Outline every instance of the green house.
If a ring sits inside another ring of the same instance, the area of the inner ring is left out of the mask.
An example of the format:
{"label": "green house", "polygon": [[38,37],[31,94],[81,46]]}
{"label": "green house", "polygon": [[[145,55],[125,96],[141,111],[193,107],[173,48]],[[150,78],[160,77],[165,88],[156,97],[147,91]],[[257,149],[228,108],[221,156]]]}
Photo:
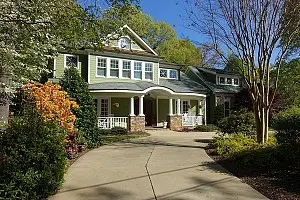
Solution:
{"label": "green house", "polygon": [[95,51],[91,49],[83,49],[72,53],[65,51],[61,51],[54,61],[54,66],[53,81],[57,81],[64,74],[64,69],[73,65],[77,67],[81,75],[89,85],[89,90],[94,98],[99,119],[98,124],[99,128],[111,128],[115,126],[127,127],[132,131],[144,131],[146,126],[152,126],[156,127],[167,126],[173,130],[179,130],[186,126],[195,126],[201,124],[206,124],[209,115],[206,101],[211,101],[210,97],[213,93],[210,87],[197,79],[189,77],[180,71],[181,66],[173,63],[168,63],[160,56],[129,27],[126,24],[122,29],[122,34],[117,34],[110,36],[110,40],[105,45],[102,51]]}

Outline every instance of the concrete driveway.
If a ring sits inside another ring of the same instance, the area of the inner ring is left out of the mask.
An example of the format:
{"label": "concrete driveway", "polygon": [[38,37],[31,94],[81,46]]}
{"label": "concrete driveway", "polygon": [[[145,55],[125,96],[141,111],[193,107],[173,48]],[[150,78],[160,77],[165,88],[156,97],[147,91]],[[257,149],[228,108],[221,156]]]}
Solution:
{"label": "concrete driveway", "polygon": [[206,139],[210,139],[215,133],[180,133],[169,131],[152,131],[150,137],[113,144],[96,149],[87,153],[71,166],[66,176],[66,181],[61,191],[50,199],[55,200],[121,200],[151,200],[155,199],[166,200],[203,200],[208,199],[213,200],[238,199],[253,200],[268,199],[249,186],[227,172],[206,155],[204,148],[206,145]]}

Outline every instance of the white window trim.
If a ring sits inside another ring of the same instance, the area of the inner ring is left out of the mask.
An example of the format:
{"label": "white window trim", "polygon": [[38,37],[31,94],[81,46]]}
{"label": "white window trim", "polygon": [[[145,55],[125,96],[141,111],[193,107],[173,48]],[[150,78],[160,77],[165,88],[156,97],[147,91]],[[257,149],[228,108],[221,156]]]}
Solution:
{"label": "white window trim", "polygon": [[[223,76],[218,76],[217,79],[217,84],[220,85],[226,85],[239,86],[240,78],[229,77]],[[221,77],[225,79],[225,83],[220,83],[220,79]],[[227,79],[231,79],[232,82],[230,83],[232,84],[228,84],[227,82]],[[238,85],[234,84],[234,79],[237,79],[238,80],[238,84],[236,84]]]}
{"label": "white window trim", "polygon": [[[178,80],[178,73],[179,75],[178,70],[175,69],[161,68],[159,70],[159,78],[164,79],[169,79]],[[161,77],[160,74],[160,70],[167,70],[167,77]],[[170,71],[176,71],[176,78],[171,78],[170,75]]]}
{"label": "white window trim", "polygon": [[77,67],[75,68],[79,69],[79,55],[68,54],[64,54],[64,68],[69,68],[66,64],[67,58],[66,60],[67,56],[70,57],[76,57],[77,59]]}
{"label": "white window trim", "polygon": [[[143,62],[141,61],[134,61],[133,66],[133,71],[134,69],[133,74],[133,75],[132,79],[135,80],[144,80],[143,77]],[[141,79],[137,78],[134,77],[134,72],[138,70],[135,70],[134,67],[134,63],[137,62],[142,63],[141,70],[142,75]]]}
{"label": "white window trim", "polygon": [[[101,77],[102,78],[107,77],[108,71],[107,73],[108,69],[108,59],[106,57],[96,56],[96,74],[95,72],[96,76],[97,77]],[[101,76],[97,74],[98,64],[98,59],[106,59],[106,76]]]}
{"label": "white window trim", "polygon": [[[120,67],[120,72],[118,73],[121,73],[120,78],[123,79],[131,79],[132,75],[132,61],[131,60],[127,60],[123,59],[124,60],[120,60],[122,64],[121,69]],[[124,69],[123,66],[123,62],[130,62],[130,68],[125,70],[126,71],[130,71],[130,78],[126,77],[123,77],[123,73]]]}
{"label": "white window trim", "polygon": [[[160,70],[155,68],[155,64],[159,64],[158,63],[152,62],[143,61],[139,60],[123,59],[114,57],[100,56],[96,56],[95,59],[95,77],[98,78],[110,78],[117,79],[136,80],[140,80],[153,82],[155,80],[154,73],[155,75],[154,70]],[[97,75],[97,66],[98,58],[102,58],[107,60],[106,75],[107,76],[101,76]],[[114,77],[110,76],[110,72],[111,68],[110,66],[111,60],[118,60],[119,62],[119,75],[118,77]],[[142,63],[142,78],[140,79],[134,78],[134,64],[135,62],[139,62]],[[131,74],[131,78],[129,78],[123,77],[123,61],[129,61],[131,62],[131,66],[130,70]],[[148,79],[145,78],[145,64],[147,63],[151,63],[152,65],[152,70],[153,78],[152,80]],[[158,75],[159,77],[159,74]]]}
{"label": "white window trim", "polygon": [[[120,78],[120,61],[121,59],[114,58],[110,58],[110,63],[109,61],[110,65],[109,68],[110,66],[110,70],[113,69],[115,70],[118,69],[118,76],[111,76],[111,75],[108,77],[113,78]],[[111,60],[115,60],[118,61],[118,68],[111,68]]]}
{"label": "white window trim", "polygon": [[[143,72],[144,76],[145,81],[146,80],[153,81],[154,75],[154,64],[150,62],[145,62],[144,65],[145,66],[144,69],[144,74]],[[146,71],[146,64],[151,64],[152,66],[152,72],[151,70],[152,74],[152,79],[147,79],[146,76],[146,72],[150,72],[151,71]]]}

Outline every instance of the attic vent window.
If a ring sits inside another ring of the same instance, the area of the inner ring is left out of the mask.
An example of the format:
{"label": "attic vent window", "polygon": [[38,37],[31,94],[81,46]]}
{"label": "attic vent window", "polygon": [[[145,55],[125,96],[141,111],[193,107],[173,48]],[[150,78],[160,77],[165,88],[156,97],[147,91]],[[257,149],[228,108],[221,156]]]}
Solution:
{"label": "attic vent window", "polygon": [[130,42],[129,38],[125,37],[121,37],[123,38],[120,38],[119,42],[119,46],[122,50],[123,49],[129,50],[130,48]]}

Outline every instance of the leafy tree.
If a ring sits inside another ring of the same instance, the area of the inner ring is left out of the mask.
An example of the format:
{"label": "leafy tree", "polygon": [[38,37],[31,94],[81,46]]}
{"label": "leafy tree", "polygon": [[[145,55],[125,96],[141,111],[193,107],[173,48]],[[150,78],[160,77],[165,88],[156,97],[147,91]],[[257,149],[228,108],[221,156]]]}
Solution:
{"label": "leafy tree", "polygon": [[[103,9],[99,5],[89,1],[84,1],[87,5],[84,7],[78,4],[76,0],[0,0],[0,63],[1,99],[2,105],[0,111],[1,118],[7,122],[8,114],[8,107],[9,103],[7,99],[12,88],[18,87],[29,80],[39,80],[41,73],[47,70],[47,63],[57,52],[57,50],[63,43],[65,48],[78,48],[84,46],[90,46],[96,48],[100,48],[108,33],[116,29],[117,24],[112,20],[103,19]],[[116,12],[122,13],[131,3],[135,3],[135,0],[102,0],[102,5],[115,8]],[[13,85],[9,84],[12,80]]]}
{"label": "leafy tree", "polygon": [[[288,62],[284,62],[282,65],[281,70],[279,77],[278,91],[282,98],[283,103],[286,107],[295,106],[300,106],[300,59],[296,58]],[[274,71],[272,74],[273,78],[273,80],[276,75]]]}
{"label": "leafy tree", "polygon": [[68,92],[69,96],[75,100],[80,107],[75,111],[76,119],[75,123],[75,127],[77,127],[79,131],[81,131],[84,137],[87,141],[89,147],[95,147],[100,144],[100,137],[99,130],[97,126],[97,115],[96,110],[93,99],[88,89],[88,85],[80,75],[75,67],[70,68],[65,70],[64,75],[60,80],[60,84],[64,90]]}
{"label": "leafy tree", "polygon": [[[275,92],[271,93],[270,71],[273,69],[271,61],[275,58],[275,63],[278,63],[275,83],[274,84],[274,92],[278,85],[278,76],[284,57],[288,55],[288,49],[299,34],[300,21],[295,16],[299,16],[299,1],[279,0],[267,1],[247,0],[249,1],[231,0],[187,0],[188,13],[188,18],[190,21],[190,27],[195,30],[208,36],[215,48],[221,44],[242,61],[241,70],[243,73],[245,83],[250,93],[252,101],[256,124],[257,142],[262,143],[268,140],[269,115],[270,109],[275,97]],[[290,10],[287,6],[290,2],[294,2]]]}
{"label": "leafy tree", "polygon": [[179,40],[176,38],[172,38],[161,45],[160,49],[157,51],[159,52],[161,56],[165,57],[165,60],[186,66],[190,66],[191,65],[195,66],[199,66],[201,61],[200,53],[198,48],[193,45],[189,40]]}

